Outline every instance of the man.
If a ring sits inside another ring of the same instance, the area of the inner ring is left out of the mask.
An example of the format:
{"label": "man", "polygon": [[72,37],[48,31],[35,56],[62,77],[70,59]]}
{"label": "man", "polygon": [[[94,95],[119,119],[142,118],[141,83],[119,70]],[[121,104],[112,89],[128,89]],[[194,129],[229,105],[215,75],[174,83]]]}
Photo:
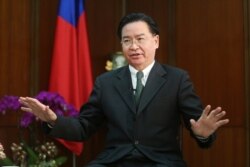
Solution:
{"label": "man", "polygon": [[179,131],[182,117],[185,125],[191,135],[201,147],[209,147],[215,139],[215,131],[221,126],[229,122],[229,119],[221,119],[227,113],[218,107],[212,111],[209,105],[203,111],[200,99],[195,93],[191,82],[187,73],[180,69],[161,64],[155,61],[155,56],[156,50],[159,46],[159,31],[157,26],[153,19],[146,15],[141,13],[132,13],[122,18],[118,28],[118,35],[121,41],[123,53],[127,60],[129,65],[107,73],[97,77],[93,90],[87,103],[82,106],[80,114],[77,118],[73,118],[57,116],[48,106],[45,106],[36,100],[28,97],[21,97],[20,102],[25,106],[21,109],[33,113],[43,121],[48,123],[44,124],[46,131],[51,136],[68,140],[81,141],[86,139],[92,134],[98,130],[103,124],[107,124],[108,130],[106,140],[106,147],[94,161],[90,162],[89,167],[166,167],[186,167],[185,162],[183,161],[179,143]]}

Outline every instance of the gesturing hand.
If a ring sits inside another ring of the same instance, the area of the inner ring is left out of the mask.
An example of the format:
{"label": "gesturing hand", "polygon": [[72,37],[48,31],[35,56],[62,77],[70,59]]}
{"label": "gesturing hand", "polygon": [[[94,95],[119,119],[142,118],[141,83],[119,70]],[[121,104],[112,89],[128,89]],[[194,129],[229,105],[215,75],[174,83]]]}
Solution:
{"label": "gesturing hand", "polygon": [[47,122],[51,124],[55,124],[54,123],[57,118],[56,114],[48,107],[50,106],[46,106],[40,102],[36,99],[29,97],[21,97],[20,96],[19,101],[25,107],[21,107],[21,110],[32,113],[37,117],[42,120],[42,121]]}
{"label": "gesturing hand", "polygon": [[193,132],[196,136],[200,136],[206,138],[210,136],[213,133],[220,127],[228,123],[229,121],[229,119],[222,119],[222,117],[226,115],[226,111],[222,111],[221,107],[218,107],[211,111],[211,106],[209,105],[207,105],[202,114],[200,118],[196,121],[194,119],[190,119],[191,127],[191,128]]}

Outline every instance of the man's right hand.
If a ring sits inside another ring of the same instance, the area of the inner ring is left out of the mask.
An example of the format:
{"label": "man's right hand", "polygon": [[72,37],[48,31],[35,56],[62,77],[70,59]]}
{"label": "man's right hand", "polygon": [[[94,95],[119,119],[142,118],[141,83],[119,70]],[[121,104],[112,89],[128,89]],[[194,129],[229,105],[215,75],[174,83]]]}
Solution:
{"label": "man's right hand", "polygon": [[37,99],[29,97],[21,97],[20,96],[19,101],[23,106],[22,108],[21,106],[21,110],[32,113],[37,117],[43,121],[49,123],[50,125],[54,125],[57,118],[57,115],[47,106],[38,101]]}

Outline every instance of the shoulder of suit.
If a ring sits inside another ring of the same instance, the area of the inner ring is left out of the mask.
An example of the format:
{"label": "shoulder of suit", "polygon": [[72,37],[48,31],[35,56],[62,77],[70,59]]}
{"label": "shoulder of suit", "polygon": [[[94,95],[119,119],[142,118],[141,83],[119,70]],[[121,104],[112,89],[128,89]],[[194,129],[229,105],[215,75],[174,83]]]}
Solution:
{"label": "shoulder of suit", "polygon": [[109,78],[119,75],[119,73],[124,72],[126,69],[127,71],[128,66],[123,66],[125,67],[121,67],[117,69],[113,70],[100,74],[97,78]]}
{"label": "shoulder of suit", "polygon": [[[127,69],[128,71],[128,66],[123,66],[125,67],[121,67],[115,70],[112,70],[104,73],[98,76],[97,78],[108,79],[114,77],[115,77],[120,74],[126,72]],[[171,73],[180,74],[187,73],[187,71],[184,71],[186,70],[173,66],[164,64],[156,63],[159,65],[163,68],[163,70],[167,72],[167,73]]]}
{"label": "shoulder of suit", "polygon": [[187,71],[185,71],[185,70],[174,66],[163,64],[161,64],[162,68],[167,72],[182,73],[187,73]]}

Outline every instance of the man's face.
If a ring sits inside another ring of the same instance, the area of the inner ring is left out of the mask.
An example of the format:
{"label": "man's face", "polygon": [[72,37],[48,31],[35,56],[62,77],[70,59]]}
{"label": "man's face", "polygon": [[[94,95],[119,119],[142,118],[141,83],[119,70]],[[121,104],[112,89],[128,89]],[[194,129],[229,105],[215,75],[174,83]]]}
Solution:
{"label": "man's face", "polygon": [[127,60],[130,65],[131,65],[138,70],[142,70],[152,63],[155,57],[155,54],[156,50],[159,46],[159,36],[151,33],[148,26],[146,22],[140,21],[129,23],[123,27],[122,32],[122,37],[121,41],[122,45],[123,53]]}

